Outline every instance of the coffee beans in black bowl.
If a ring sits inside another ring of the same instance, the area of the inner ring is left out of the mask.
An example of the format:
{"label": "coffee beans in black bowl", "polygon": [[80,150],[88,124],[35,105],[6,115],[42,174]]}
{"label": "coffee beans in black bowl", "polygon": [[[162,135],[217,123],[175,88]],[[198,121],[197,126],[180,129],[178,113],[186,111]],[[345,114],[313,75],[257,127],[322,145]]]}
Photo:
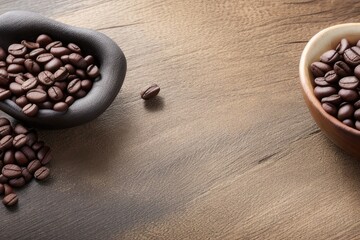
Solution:
{"label": "coffee beans in black bowl", "polygon": [[[0,16],[0,30],[3,34],[0,40],[0,45],[3,49],[0,53],[0,100],[0,109],[17,119],[23,121],[29,125],[44,128],[63,128],[75,126],[92,120],[104,112],[116,97],[124,81],[126,70],[126,59],[118,45],[102,33],[86,29],[70,26],[44,17],[35,13],[24,11],[11,11]],[[1,56],[6,56],[4,62]]]}

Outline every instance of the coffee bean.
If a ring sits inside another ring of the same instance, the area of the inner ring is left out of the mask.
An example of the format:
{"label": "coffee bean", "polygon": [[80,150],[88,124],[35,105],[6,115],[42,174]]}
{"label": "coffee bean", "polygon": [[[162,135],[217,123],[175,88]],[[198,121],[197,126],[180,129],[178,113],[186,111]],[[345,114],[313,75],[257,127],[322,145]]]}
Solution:
{"label": "coffee bean", "polygon": [[41,69],[37,62],[36,62],[31,59],[26,59],[24,63],[26,70],[32,73],[36,74],[40,73]]}
{"label": "coffee bean", "polygon": [[[140,94],[142,99],[147,100],[153,98],[158,95],[158,94],[160,91],[160,87],[156,84],[153,84],[149,85],[142,90]],[[336,89],[332,87],[315,87],[314,91],[315,95],[316,96],[320,99],[321,98],[329,96],[336,93]]]}
{"label": "coffee bean", "polygon": [[18,202],[18,198],[16,194],[15,193],[11,193],[9,194],[3,198],[2,203],[6,206],[8,207],[16,205]]}
{"label": "coffee bean", "polygon": [[43,64],[48,62],[54,58],[54,55],[50,53],[43,53],[41,54],[36,57],[36,61],[40,63],[44,63]]}
{"label": "coffee bean", "polygon": [[4,196],[6,196],[10,194],[11,193],[13,193],[13,190],[11,186],[7,184],[7,183],[9,180],[8,178],[6,183],[5,182],[4,185]]}
{"label": "coffee bean", "polygon": [[329,103],[335,105],[339,105],[342,101],[341,97],[337,94],[335,94],[328,97],[325,97],[321,99],[321,103]]}
{"label": "coffee bean", "polygon": [[6,57],[6,63],[8,64],[12,64],[14,59],[15,59],[15,56],[14,56],[10,54]]}
{"label": "coffee bean", "polygon": [[25,58],[14,58],[12,63],[21,65],[24,64],[25,60]]}
{"label": "coffee bean", "polygon": [[2,48],[0,46],[0,60],[3,61],[6,59],[6,55],[7,55],[6,51]]}
{"label": "coffee bean", "polygon": [[10,179],[8,183],[11,186],[17,188],[23,187],[26,183],[26,181],[25,181],[24,177],[20,176],[22,177]]}
{"label": "coffee bean", "polygon": [[29,161],[29,160],[25,155],[24,153],[20,151],[16,151],[15,154],[15,159],[18,165],[23,166],[27,165]]}
{"label": "coffee bean", "polygon": [[14,128],[14,132],[17,134],[27,134],[29,131],[26,127],[19,123],[17,123]]}
{"label": "coffee bean", "polygon": [[354,107],[350,104],[346,104],[342,106],[341,106],[338,111],[338,119],[342,121],[346,119],[348,119],[352,118],[352,116],[354,112]]}
{"label": "coffee bean", "polygon": [[54,104],[50,101],[45,101],[45,102],[38,104],[39,108],[46,109],[52,109]]}
{"label": "coffee bean", "polygon": [[345,61],[349,64],[354,66],[360,64],[360,48],[356,46],[355,46],[348,49],[346,49],[343,55]]}
{"label": "coffee bean", "polygon": [[72,74],[71,74],[67,77],[67,81],[71,81],[79,77],[76,76],[78,75]]}
{"label": "coffee bean", "polygon": [[69,60],[71,64],[72,64],[78,68],[85,69],[87,66],[87,64],[85,60],[80,54],[76,53],[71,53],[69,56]]}
{"label": "coffee bean", "polygon": [[19,75],[15,77],[15,82],[20,84],[21,85],[28,79],[26,77],[22,75]]}
{"label": "coffee bean", "polygon": [[8,48],[8,52],[13,55],[16,56],[24,56],[27,50],[27,49],[24,45],[20,44],[11,44]]}
{"label": "coffee bean", "polygon": [[32,174],[34,174],[36,170],[38,170],[42,165],[40,161],[36,159],[34,160],[33,160],[29,163],[27,167],[28,171]]}
{"label": "coffee bean", "polygon": [[63,91],[65,91],[67,88],[67,82],[61,81],[63,82],[55,82],[54,85],[55,86],[59,88]]}
{"label": "coffee bean", "polygon": [[75,68],[70,64],[65,64],[65,66],[64,67],[68,70],[69,74],[74,74],[75,72]]}
{"label": "coffee bean", "polygon": [[70,94],[74,94],[81,89],[81,83],[80,78],[79,80],[78,78],[73,80],[68,84],[67,89]]}
{"label": "coffee bean", "polygon": [[340,89],[338,93],[339,96],[344,100],[348,102],[350,102],[355,101],[358,97],[359,96],[357,91],[348,89]]}
{"label": "coffee bean", "polygon": [[84,58],[87,63],[87,65],[91,65],[94,64],[95,60],[94,62],[94,57],[92,55],[88,55]]}
{"label": "coffee bean", "polygon": [[347,39],[343,38],[344,39],[341,39],[340,43],[337,45],[336,50],[339,54],[343,54],[345,50],[349,48],[350,46],[350,45]]}
{"label": "coffee bean", "polygon": [[10,125],[10,121],[7,119],[3,117],[0,117],[0,126]]}
{"label": "coffee bean", "polygon": [[62,99],[64,95],[63,94],[62,90],[59,88],[55,86],[53,86],[48,89],[48,94],[50,98],[51,99],[55,101],[58,101]]}
{"label": "coffee bean", "polygon": [[75,93],[74,96],[79,99],[80,98],[84,97],[85,95],[86,97],[87,92],[85,90],[81,89]]}
{"label": "coffee bean", "polygon": [[5,151],[5,152],[3,161],[5,165],[8,164],[14,164],[15,162],[15,158],[13,150],[9,150]]}
{"label": "coffee bean", "polygon": [[36,179],[41,181],[46,179],[49,176],[50,172],[49,168],[42,166],[44,167],[41,167],[37,170],[35,171],[34,176]]}
{"label": "coffee bean", "polygon": [[2,137],[0,141],[0,150],[3,151],[8,149],[12,147],[13,137],[11,135],[7,135],[3,137]]}
{"label": "coffee bean", "polygon": [[2,169],[2,174],[6,177],[11,179],[12,178],[16,178],[21,176],[21,169],[18,165],[12,164],[9,164],[5,165]]}
{"label": "coffee bean", "polygon": [[46,53],[46,50],[43,48],[37,48],[39,49],[35,49],[30,52],[29,55],[30,58],[35,59],[40,55]]}
{"label": "coffee bean", "polygon": [[355,126],[353,120],[350,119],[346,119],[342,121],[342,123],[350,127],[354,128]]}
{"label": "coffee bean", "polygon": [[26,73],[22,75],[27,79],[35,77],[34,75],[29,72]]}
{"label": "coffee bean", "polygon": [[315,84],[318,86],[324,87],[327,86],[331,86],[330,83],[326,82],[324,77],[318,77],[314,79]]}
{"label": "coffee bean", "polygon": [[60,58],[63,63],[65,64],[69,63],[69,55],[62,55]]}
{"label": "coffee bean", "polygon": [[[8,182],[9,179],[2,174],[0,174],[0,183],[4,184]],[[4,186],[5,188],[5,185]]]}
{"label": "coffee bean", "polygon": [[23,167],[21,168],[22,170],[22,175],[26,182],[27,182],[31,181],[32,177],[33,177],[31,173],[29,172],[27,168]]}
{"label": "coffee bean", "polygon": [[36,87],[38,83],[38,79],[34,77],[35,78],[31,78],[25,81],[21,86],[23,90],[28,91],[31,89],[35,88]]}
{"label": "coffee bean", "polygon": [[60,67],[54,74],[54,81],[61,81],[65,80],[68,76],[69,75],[68,70],[64,67]]}
{"label": "coffee bean", "polygon": [[3,137],[10,134],[12,129],[11,130],[11,126],[9,125],[3,125],[5,126],[1,126],[0,129],[0,137]]}
{"label": "coffee bean", "polygon": [[43,90],[39,89],[30,89],[26,94],[27,99],[31,102],[34,103],[40,103],[46,101],[47,97],[47,93]]}
{"label": "coffee bean", "polygon": [[47,90],[47,87],[43,85],[37,85],[35,89],[39,89],[45,91]]}
{"label": "coffee bean", "polygon": [[340,56],[338,52],[334,50],[330,50],[324,53],[320,56],[320,61],[326,63],[330,64],[339,60]]}
{"label": "coffee bean", "polygon": [[28,159],[30,161],[35,159],[36,157],[36,155],[33,149],[26,145],[24,146],[20,149],[25,155]]}
{"label": "coffee bean", "polygon": [[27,140],[26,144],[29,146],[31,146],[37,142],[38,141],[38,137],[36,132],[34,131],[29,132],[27,135],[26,133]]}
{"label": "coffee bean", "polygon": [[67,49],[69,49],[73,52],[75,53],[79,53],[80,55],[81,51],[80,47],[73,43],[69,43],[67,47],[69,48]]}
{"label": "coffee bean", "polygon": [[6,69],[6,65],[7,65],[5,61],[0,61],[0,68],[2,69]]}
{"label": "coffee bean", "polygon": [[22,110],[22,112],[26,115],[30,117],[33,117],[38,113],[39,109],[37,105],[32,103],[28,103],[30,104],[25,105]]}
{"label": "coffee bean", "polygon": [[69,48],[61,47],[55,47],[51,49],[50,52],[52,54],[56,57],[60,57],[64,55],[68,55],[71,54],[71,50],[67,49]]}
{"label": "coffee bean", "polygon": [[16,135],[13,140],[13,146],[16,148],[20,148],[26,144],[28,139],[27,140],[27,136],[24,134],[18,134],[20,135]]}
{"label": "coffee bean", "polygon": [[10,73],[18,73],[23,72],[25,71],[25,67],[24,66],[19,64],[13,64],[15,63],[11,64],[7,67],[7,72]]}
{"label": "coffee bean", "polygon": [[62,42],[58,41],[53,41],[55,42],[52,42],[48,44],[47,45],[45,48],[47,51],[50,51],[51,48],[62,47]]}
{"label": "coffee bean", "polygon": [[40,44],[40,46],[44,47],[50,43],[52,42],[51,36],[50,38],[49,36],[45,34],[42,34],[38,36],[36,40],[36,42]]}
{"label": "coffee bean", "polygon": [[73,96],[67,96],[65,99],[65,103],[69,106],[73,104],[75,100]]}
{"label": "coffee bean", "polygon": [[0,85],[3,86],[7,86],[9,82],[9,78],[8,73],[5,69],[0,69]]}
{"label": "coffee bean", "polygon": [[325,102],[326,103],[322,103],[322,108],[329,114],[333,116],[336,116],[338,111],[337,110],[336,106],[333,105],[333,104]]}
{"label": "coffee bean", "polygon": [[52,157],[51,151],[49,147],[47,146],[42,147],[39,151],[38,150],[37,157],[40,161],[42,165],[46,165],[47,164],[51,161]]}
{"label": "coffee bean", "polygon": [[55,111],[60,112],[64,112],[68,110],[69,106],[64,102],[58,102],[54,104],[53,109]]}
{"label": "coffee bean", "polygon": [[20,42],[22,43],[20,44],[24,45],[27,49],[36,49],[40,47],[40,44],[38,43],[28,41],[24,40]]}
{"label": "coffee bean", "polygon": [[40,72],[38,76],[38,79],[42,84],[47,85],[52,85],[54,81],[54,75],[49,71],[45,71],[47,70]]}
{"label": "coffee bean", "polygon": [[100,74],[100,72],[97,66],[93,64],[89,66],[88,65],[87,72],[88,76],[91,78],[95,78],[99,76]]}
{"label": "coffee bean", "polygon": [[44,142],[42,141],[38,141],[32,145],[32,149],[37,152],[39,150],[44,146]]}
{"label": "coffee bean", "polygon": [[359,80],[354,76],[347,76],[349,77],[345,77],[341,79],[340,78],[339,85],[340,87],[346,89],[356,89],[359,85]]}
{"label": "coffee bean", "polygon": [[91,89],[93,84],[92,81],[91,81],[87,79],[83,80],[81,82],[81,88],[86,91],[89,91]]}
{"label": "coffee bean", "polygon": [[85,79],[87,76],[85,71],[81,69],[76,69],[75,74],[76,76],[77,74],[78,78],[83,79]]}
{"label": "coffee bean", "polygon": [[44,69],[53,73],[57,71],[59,68],[63,66],[63,65],[60,59],[56,58],[53,58],[53,59],[45,64]]}
{"label": "coffee bean", "polygon": [[0,101],[7,99],[11,96],[11,92],[8,90],[1,88],[0,89]]}
{"label": "coffee bean", "polygon": [[355,128],[358,130],[360,130],[360,121],[356,121],[355,124]]}
{"label": "coffee bean", "polygon": [[324,77],[325,81],[331,84],[337,83],[339,79],[339,76],[334,72],[336,71],[332,70],[328,72],[327,72]]}
{"label": "coffee bean", "polygon": [[10,83],[9,88],[11,92],[12,93],[17,96],[20,96],[24,94],[26,92],[24,91],[26,90],[22,89],[22,85],[19,84],[15,82],[11,82],[13,83]]}

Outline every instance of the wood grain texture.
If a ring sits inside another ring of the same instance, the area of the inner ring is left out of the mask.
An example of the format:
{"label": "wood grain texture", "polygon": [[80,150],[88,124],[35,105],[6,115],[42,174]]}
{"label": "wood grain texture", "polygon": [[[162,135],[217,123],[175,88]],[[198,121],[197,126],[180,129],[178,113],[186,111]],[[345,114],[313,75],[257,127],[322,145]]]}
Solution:
{"label": "wood grain texture", "polygon": [[[301,95],[298,73],[298,64],[301,52],[309,38],[323,28],[340,23],[359,21],[360,3],[349,0],[320,1],[296,0],[253,1],[237,0],[193,0],[175,1],[168,0],[100,1],[21,1],[1,1],[0,13],[15,9],[31,10],[65,23],[97,30],[116,40],[128,59],[128,72],[121,92],[107,111],[94,121],[80,127],[56,131],[40,131],[40,135],[54,150],[54,160],[51,165],[52,179],[44,184],[32,183],[19,192],[20,205],[14,212],[0,207],[0,239],[360,239],[360,161],[348,156],[332,144],[319,130],[310,116]],[[146,103],[139,98],[141,87],[155,81],[162,87],[159,98]]]}

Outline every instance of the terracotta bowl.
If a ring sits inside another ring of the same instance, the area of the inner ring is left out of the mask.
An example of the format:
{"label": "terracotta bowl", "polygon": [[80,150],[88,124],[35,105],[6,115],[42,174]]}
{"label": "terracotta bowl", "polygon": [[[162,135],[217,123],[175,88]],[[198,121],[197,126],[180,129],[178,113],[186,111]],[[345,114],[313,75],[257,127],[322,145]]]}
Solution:
{"label": "terracotta bowl", "polygon": [[334,49],[339,42],[344,37],[348,39],[350,43],[355,44],[360,38],[360,23],[350,23],[346,24],[336,25],[325,29],[313,36],[304,49],[301,56],[299,68],[300,79],[302,88],[303,96],[312,116],[322,131],[328,136],[330,140],[350,154],[360,158],[360,131],[347,126],[332,116],[325,112],[322,108],[319,100],[315,96],[313,90],[314,87],[313,82],[314,79],[310,71],[310,64],[315,61],[318,61],[321,54],[330,49]]}
{"label": "terracotta bowl", "polygon": [[40,110],[36,117],[29,117],[22,113],[21,109],[12,100],[7,100],[0,102],[0,109],[16,119],[21,121],[28,125],[44,128],[64,128],[76,126],[92,120],[104,112],[116,97],[121,87],[125,77],[126,69],[126,60],[124,54],[115,42],[103,34],[92,30],[70,26],[47,18],[35,13],[24,11],[11,11],[0,16],[0,31],[1,35],[0,42],[0,47],[7,48],[11,43],[18,42],[24,39],[29,40],[34,40],[40,34],[44,33],[49,35],[55,40],[59,40],[65,42],[72,42],[80,46],[84,54],[90,54],[94,56],[100,68],[101,76],[99,80],[95,81],[92,88],[86,96],[75,101],[70,107],[67,112],[63,113],[45,109]]}

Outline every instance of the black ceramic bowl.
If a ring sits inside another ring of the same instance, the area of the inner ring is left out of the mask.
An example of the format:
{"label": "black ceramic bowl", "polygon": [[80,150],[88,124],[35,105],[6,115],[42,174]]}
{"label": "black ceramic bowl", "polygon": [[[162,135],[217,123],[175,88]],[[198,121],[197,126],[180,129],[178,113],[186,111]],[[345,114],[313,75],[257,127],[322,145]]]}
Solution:
{"label": "black ceramic bowl", "polygon": [[93,120],[106,110],[118,94],[124,80],[126,71],[126,60],[124,54],[115,42],[103,34],[92,30],[70,26],[47,18],[35,13],[24,11],[12,11],[4,14],[0,15],[0,46],[5,49],[12,43],[19,42],[24,39],[27,40],[35,40],[37,36],[44,33],[49,35],[55,40],[59,40],[65,42],[72,42],[78,45],[82,49],[85,54],[90,54],[94,56],[99,66],[101,73],[100,79],[93,83],[93,87],[85,97],[77,100],[71,105],[67,112],[63,113],[45,109],[41,109],[35,117],[27,117],[13,101],[7,100],[0,102],[0,109],[16,119],[29,125],[44,128],[63,128],[72,127]]}

